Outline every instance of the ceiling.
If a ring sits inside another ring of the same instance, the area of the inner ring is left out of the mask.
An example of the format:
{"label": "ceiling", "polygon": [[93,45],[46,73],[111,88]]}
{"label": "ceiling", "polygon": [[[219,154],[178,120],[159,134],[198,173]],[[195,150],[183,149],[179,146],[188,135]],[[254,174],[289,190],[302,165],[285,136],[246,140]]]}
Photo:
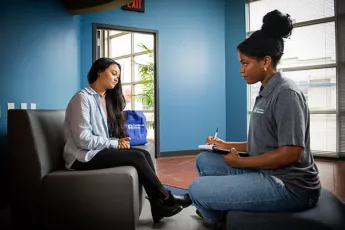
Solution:
{"label": "ceiling", "polygon": [[133,0],[62,0],[66,9],[72,14],[85,14],[104,11],[107,10],[118,8],[131,2],[133,2]]}

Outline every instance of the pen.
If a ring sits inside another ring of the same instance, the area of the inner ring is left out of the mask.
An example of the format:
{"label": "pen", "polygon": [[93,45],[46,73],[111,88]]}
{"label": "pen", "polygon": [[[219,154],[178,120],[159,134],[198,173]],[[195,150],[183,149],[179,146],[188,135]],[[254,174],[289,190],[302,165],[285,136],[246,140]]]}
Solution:
{"label": "pen", "polygon": [[214,136],[214,141],[217,137],[218,133],[218,128],[217,128]]}

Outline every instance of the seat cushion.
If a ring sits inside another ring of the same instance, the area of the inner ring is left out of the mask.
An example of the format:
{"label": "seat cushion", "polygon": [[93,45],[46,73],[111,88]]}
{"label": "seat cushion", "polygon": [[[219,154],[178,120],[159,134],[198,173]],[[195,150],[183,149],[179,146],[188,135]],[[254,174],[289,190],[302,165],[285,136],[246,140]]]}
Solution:
{"label": "seat cushion", "polygon": [[226,217],[227,225],[227,229],[236,230],[274,230],[278,229],[283,230],[304,230],[309,228],[315,230],[345,230],[345,205],[334,195],[326,189],[322,189],[319,201],[316,207],[305,211],[290,213],[292,212],[270,213],[257,213],[238,211],[229,211]]}
{"label": "seat cushion", "polygon": [[138,148],[143,149],[149,152],[152,158],[154,159],[155,157],[155,144],[151,142],[149,142],[144,145],[133,146],[134,148]]}

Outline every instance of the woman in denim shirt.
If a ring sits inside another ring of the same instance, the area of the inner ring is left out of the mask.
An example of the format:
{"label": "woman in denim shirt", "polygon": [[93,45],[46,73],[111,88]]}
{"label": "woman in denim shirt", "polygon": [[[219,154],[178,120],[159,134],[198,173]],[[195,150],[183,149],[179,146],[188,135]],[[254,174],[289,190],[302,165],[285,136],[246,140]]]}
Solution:
{"label": "woman in denim shirt", "polygon": [[146,150],[130,148],[130,140],[124,128],[125,119],[123,113],[125,106],[125,99],[122,92],[121,79],[121,66],[116,62],[109,58],[100,58],[94,62],[88,73],[88,81],[90,85],[81,90],[74,95],[70,101],[66,110],[66,114],[64,128],[66,142],[64,150],[64,156],[66,168],[76,170],[89,170],[129,165],[135,167],[138,172],[139,179],[146,191],[150,202],[152,215],[154,222],[158,222],[164,217],[172,216],[180,212],[182,208],[190,205],[191,203],[187,196],[178,196],[174,195],[164,187],[156,175],[154,165],[150,155]]}

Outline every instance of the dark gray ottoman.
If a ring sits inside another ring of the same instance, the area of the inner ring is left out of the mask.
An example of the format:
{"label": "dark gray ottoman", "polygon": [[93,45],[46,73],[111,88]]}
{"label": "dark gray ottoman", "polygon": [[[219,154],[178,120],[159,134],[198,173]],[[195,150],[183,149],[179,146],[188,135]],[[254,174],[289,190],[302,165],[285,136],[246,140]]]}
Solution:
{"label": "dark gray ottoman", "polygon": [[308,229],[315,230],[345,230],[345,206],[339,199],[326,189],[322,189],[320,199],[316,207],[312,209],[300,212],[290,213],[254,213],[238,211],[230,211],[227,215],[227,229],[232,230],[304,230]]}

